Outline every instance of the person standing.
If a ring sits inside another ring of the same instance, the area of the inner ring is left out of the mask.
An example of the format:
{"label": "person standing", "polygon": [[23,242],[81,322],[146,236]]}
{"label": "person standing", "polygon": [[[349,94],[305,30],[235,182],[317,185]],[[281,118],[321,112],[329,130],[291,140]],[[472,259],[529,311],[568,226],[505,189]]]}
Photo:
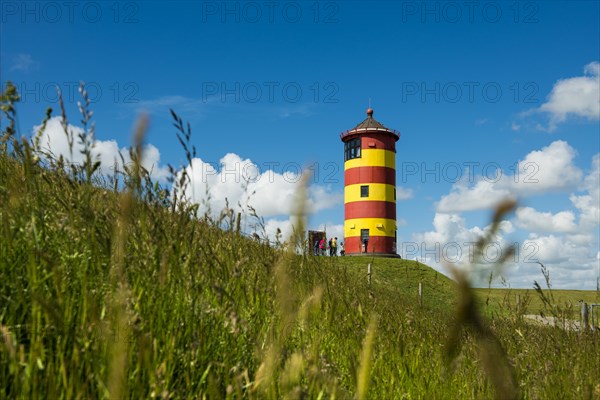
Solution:
{"label": "person standing", "polygon": [[320,255],[325,255],[325,243],[326,245],[325,239],[326,238],[322,237],[319,243]]}
{"label": "person standing", "polygon": [[328,242],[329,256],[330,256],[334,255],[332,253],[332,242],[333,238],[330,238]]}
{"label": "person standing", "polygon": [[337,256],[337,237],[333,237],[335,238],[332,241],[332,256]]}
{"label": "person standing", "polygon": [[343,256],[345,255],[344,243],[342,242],[340,242],[340,255]]}

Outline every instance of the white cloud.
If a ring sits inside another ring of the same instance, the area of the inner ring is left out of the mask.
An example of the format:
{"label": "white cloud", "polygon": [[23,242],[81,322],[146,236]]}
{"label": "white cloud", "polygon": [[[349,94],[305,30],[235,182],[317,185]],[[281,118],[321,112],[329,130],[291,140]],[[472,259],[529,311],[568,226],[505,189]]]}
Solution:
{"label": "white cloud", "polygon": [[[560,288],[595,289],[595,275],[598,262],[596,256],[598,243],[580,242],[574,237],[569,235],[561,236],[554,235],[540,236],[531,234],[529,239],[523,242],[522,261],[526,257],[531,261],[539,261],[548,268],[553,287]],[[524,276],[520,273],[511,274],[514,281],[532,284],[534,278],[542,285],[543,277],[536,273],[540,269],[534,268],[532,276]],[[520,267],[524,267],[523,262]],[[530,282],[524,281],[526,278]]]}
{"label": "white cloud", "polygon": [[187,115],[196,115],[205,113],[207,104],[212,103],[217,99],[212,97],[203,99],[192,98],[178,95],[172,95],[170,96],[164,96],[148,100],[142,100],[137,102],[129,103],[138,112],[144,112],[154,114],[159,114],[168,113],[168,109],[172,109],[179,113],[184,113]]}
{"label": "white cloud", "polygon": [[[590,234],[578,233],[573,234],[555,235],[539,235],[532,232],[528,238],[517,246],[516,253],[508,259],[502,273],[512,287],[532,288],[534,279],[543,285],[544,278],[540,271],[539,262],[543,263],[550,272],[553,288],[594,289],[596,271],[598,267],[598,238]],[[443,265],[450,263],[456,265],[468,265],[476,242],[489,227],[467,226],[465,219],[457,214],[436,213],[433,222],[434,230],[412,235],[412,242],[401,243],[403,255],[410,259],[419,259],[441,272],[447,273]],[[515,231],[511,221],[503,221],[499,232],[484,250],[484,261],[494,263],[506,251],[511,242],[504,236]],[[474,275],[479,277],[478,285],[487,285],[486,272],[482,269],[480,274]]]}
{"label": "white cloud", "polygon": [[469,186],[466,180],[459,181],[453,185],[449,194],[443,196],[437,204],[436,210],[439,212],[447,213],[494,208],[502,199],[508,198],[512,196],[508,189],[502,188],[497,184],[484,178],[479,178],[474,186]]}
{"label": "white cloud", "polygon": [[600,225],[600,154],[596,154],[593,158],[592,163],[592,168],[589,174],[585,177],[581,188],[588,193],[584,195],[579,195],[571,194],[570,199],[573,204],[580,212],[580,227],[585,230],[592,229]]}
{"label": "white cloud", "polygon": [[312,115],[313,113],[312,109],[314,108],[314,104],[310,103],[305,103],[301,104],[291,104],[284,106],[286,107],[281,107],[276,110],[277,115],[281,118],[300,117],[306,117]]}
{"label": "white cloud", "polygon": [[316,230],[322,231],[326,231],[327,236],[328,238],[337,237],[339,242],[344,240],[344,224],[335,224],[329,221],[326,223],[319,224]]}
{"label": "white cloud", "polygon": [[21,53],[16,55],[12,61],[12,64],[9,71],[20,71],[27,72],[33,68],[37,65],[30,54],[25,54]]}
{"label": "white cloud", "polygon": [[584,76],[562,79],[555,83],[551,92],[548,96],[546,103],[542,104],[538,110],[550,115],[548,130],[553,131],[559,123],[564,122],[570,115],[586,118],[590,120],[598,120],[600,117],[600,63],[596,62],[592,62],[584,67]]}
{"label": "white cloud", "polygon": [[565,191],[576,187],[581,181],[582,171],[572,163],[577,152],[566,142],[558,140],[539,150],[530,152],[523,160],[519,161],[515,173],[508,175],[499,170],[497,176],[492,179],[482,176],[476,178],[474,185],[470,186],[466,179],[461,180],[453,185],[450,193],[442,197],[437,205],[437,211],[446,213],[486,209],[492,208],[505,198],[518,198],[543,194],[551,192]]}
{"label": "white cloud", "polygon": [[[284,219],[284,220],[273,218],[265,221],[265,232],[268,238],[271,242],[275,242],[277,239],[281,242],[287,241],[291,236],[294,230],[295,225],[291,219]],[[277,232],[279,229],[279,233]]]}
{"label": "white cloud", "polygon": [[511,177],[507,176],[499,182],[501,186],[505,187],[516,193],[517,196],[525,196],[566,190],[574,188],[581,180],[582,172],[573,162],[576,152],[566,141],[558,140],[539,150],[530,152],[523,160],[518,163],[517,174]]}
{"label": "white cloud", "polygon": [[519,227],[528,231],[537,232],[567,232],[565,233],[574,232],[577,228],[575,221],[575,214],[571,211],[562,211],[555,214],[547,212],[540,212],[530,207],[521,207],[516,210],[516,225]]}
{"label": "white cloud", "polygon": [[[471,235],[481,231],[478,227],[468,228],[459,214],[439,214],[443,212],[451,213],[492,207],[504,197],[524,197],[554,192],[571,193],[569,198],[575,208],[554,213],[539,211],[531,207],[517,208],[514,225],[530,235],[520,246],[517,256],[505,275],[514,287],[531,287],[534,279],[542,283],[543,277],[535,261],[539,260],[550,269],[555,287],[595,289],[595,270],[599,267],[597,258],[599,244],[598,229],[600,222],[600,153],[592,158],[592,168],[584,178],[582,172],[574,163],[575,150],[564,141],[556,141],[538,151],[531,151],[518,165],[517,174],[502,177],[495,182],[479,177],[474,185],[468,185],[464,180],[455,184],[449,194],[442,197],[438,205],[438,212],[434,219],[435,230],[414,236],[432,246],[436,243],[465,242]],[[439,250],[443,255],[443,247]]]}
{"label": "white cloud", "polygon": [[[539,211],[531,207],[523,207],[516,210],[515,226],[529,233],[529,238],[520,244],[519,250],[505,272],[505,276],[513,287],[531,287],[535,279],[542,285],[544,279],[536,260],[542,263],[549,269],[554,287],[563,288],[594,289],[599,260],[597,259],[599,241],[597,228],[600,224],[600,153],[592,158],[592,168],[586,176],[572,163],[576,152],[565,141],[556,141],[543,149],[529,153],[518,165],[518,173],[492,182],[481,177],[471,187],[463,180],[453,186],[451,193],[441,198],[434,221],[435,230],[415,235],[413,239],[422,241],[428,250],[434,249],[437,242],[439,255],[426,257],[434,265],[439,265],[436,261],[455,261],[448,247],[474,240],[482,230],[477,227],[468,228],[459,214],[445,214],[440,212],[456,212],[489,208],[506,196],[523,197],[559,191],[569,193],[574,209],[552,213]],[[513,228],[510,224],[505,232],[509,233]]]}
{"label": "white cloud", "polygon": [[404,188],[400,186],[397,186],[396,191],[396,198],[398,201],[403,200],[407,200],[413,198],[413,189],[409,188]]}
{"label": "white cloud", "polygon": [[[489,226],[482,228],[475,226],[470,228],[466,226],[466,222],[464,218],[457,214],[436,213],[433,222],[434,230],[413,234],[411,242],[405,242],[401,244],[403,256],[410,259],[419,259],[440,271],[445,272],[444,265],[450,263],[456,265],[464,265],[469,263],[473,256],[473,251],[478,240],[489,228]],[[496,261],[502,253],[507,248],[507,244],[502,235],[514,231],[511,221],[503,221],[500,226],[500,230],[493,239],[493,243],[486,248],[486,261]]]}
{"label": "white cloud", "polygon": [[[258,165],[233,153],[229,153],[220,159],[219,166],[208,163],[199,158],[194,158],[191,164],[184,168],[191,182],[186,188],[177,188],[178,193],[194,203],[199,204],[199,214],[210,212],[214,216],[219,214],[227,205],[236,213],[241,212],[247,217],[252,208],[259,217],[265,218],[265,228],[269,237],[272,241],[278,226],[284,235],[282,239],[286,240],[292,231],[292,220],[299,213],[300,190],[303,178],[300,174],[287,171],[275,171],[271,169],[261,171]],[[332,191],[328,186],[312,185],[307,189],[306,210],[308,215],[343,204],[343,194]],[[253,230],[253,223],[246,221],[242,229],[246,231]],[[288,219],[280,219],[283,215]]]}
{"label": "white cloud", "polygon": [[[67,137],[61,122],[63,117],[57,116],[50,119],[47,123],[46,128],[40,138],[39,146],[42,152],[51,154],[56,158],[63,157],[66,162],[80,164],[84,163],[85,157],[81,152],[84,148],[77,135],[83,134],[83,128],[69,124],[67,128],[73,139],[73,148],[71,152]],[[113,140],[102,141],[92,138],[92,142],[94,146],[92,150],[92,156],[101,162],[101,172],[105,174],[112,174],[114,171],[115,162],[119,169],[123,169],[121,158],[122,155],[126,165],[132,162],[127,148],[119,148],[118,143]],[[164,182],[169,174],[166,167],[160,165],[160,154],[158,149],[151,144],[146,144],[143,148],[142,166],[150,172],[153,179]],[[41,127],[40,125],[33,127],[33,136],[37,133]]]}

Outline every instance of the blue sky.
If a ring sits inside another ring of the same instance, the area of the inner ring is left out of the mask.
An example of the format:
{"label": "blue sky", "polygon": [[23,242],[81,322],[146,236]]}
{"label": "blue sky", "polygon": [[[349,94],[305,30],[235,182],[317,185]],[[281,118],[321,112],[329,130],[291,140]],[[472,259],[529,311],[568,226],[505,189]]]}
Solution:
{"label": "blue sky", "polygon": [[[54,86],[62,88],[73,129],[81,125],[77,114],[77,83],[86,82],[93,105],[99,156],[108,161],[128,143],[138,113],[149,112],[152,124],[146,141],[153,146],[150,159],[157,179],[164,179],[166,164],[186,168],[185,156],[176,139],[168,109],[173,108],[192,125],[192,140],[198,150],[197,171],[205,171],[193,188],[199,197],[209,184],[215,209],[229,202],[248,202],[264,213],[270,236],[278,226],[286,233],[292,228],[289,213],[297,181],[295,172],[306,172],[311,164],[319,172],[312,181],[310,227],[327,226],[328,233],[341,236],[343,220],[343,147],[338,135],[363,120],[370,100],[377,120],[401,132],[397,156],[398,186],[404,198],[398,201],[399,245],[407,258],[421,258],[443,272],[444,261],[455,261],[453,242],[465,254],[469,244],[487,224],[491,207],[506,195],[517,197],[521,207],[498,238],[498,244],[518,242],[522,252],[504,272],[512,287],[531,287],[533,280],[542,280],[537,259],[549,267],[555,287],[595,289],[599,258],[598,220],[599,116],[600,7],[597,1],[563,2],[427,2],[395,1],[163,2],[40,2],[2,1],[1,6],[0,70],[2,86],[10,79],[20,88],[19,124],[23,134],[31,134],[49,106],[58,109]],[[239,179],[248,164],[258,167],[252,195]],[[61,153],[60,140],[50,129],[48,147]]]}

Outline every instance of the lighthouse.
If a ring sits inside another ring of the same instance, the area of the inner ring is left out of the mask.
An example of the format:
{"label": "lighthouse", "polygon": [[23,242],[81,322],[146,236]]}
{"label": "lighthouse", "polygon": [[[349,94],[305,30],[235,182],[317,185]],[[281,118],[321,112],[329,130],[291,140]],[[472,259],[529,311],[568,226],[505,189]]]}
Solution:
{"label": "lighthouse", "polygon": [[373,118],[373,111],[370,107],[367,111],[367,118],[352,129],[341,133],[341,139],[344,144],[344,227],[346,255],[375,255],[391,257],[398,257],[396,243],[397,234],[396,219],[396,173],[395,168],[396,144],[400,136],[399,132],[387,128]]}

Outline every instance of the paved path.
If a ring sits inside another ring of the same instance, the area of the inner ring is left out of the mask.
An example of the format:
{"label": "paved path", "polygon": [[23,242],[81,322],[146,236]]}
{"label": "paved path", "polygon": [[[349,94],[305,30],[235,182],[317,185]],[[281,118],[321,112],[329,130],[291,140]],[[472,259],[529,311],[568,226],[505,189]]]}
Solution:
{"label": "paved path", "polygon": [[550,326],[554,326],[569,330],[579,331],[581,328],[581,323],[578,321],[569,320],[558,318],[551,316],[542,317],[541,315],[523,315],[527,322],[537,325]]}

